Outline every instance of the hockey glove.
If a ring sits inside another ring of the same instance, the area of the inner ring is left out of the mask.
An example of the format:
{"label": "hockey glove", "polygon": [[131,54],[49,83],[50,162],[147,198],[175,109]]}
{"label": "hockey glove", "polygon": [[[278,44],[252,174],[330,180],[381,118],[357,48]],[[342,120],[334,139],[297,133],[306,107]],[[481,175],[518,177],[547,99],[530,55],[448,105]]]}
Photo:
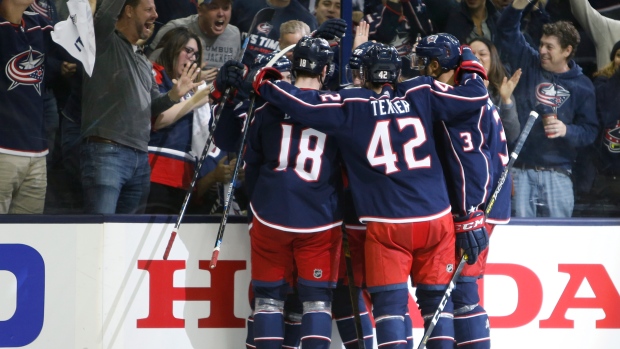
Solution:
{"label": "hockey glove", "polygon": [[485,226],[485,216],[483,211],[476,211],[466,216],[454,218],[456,238],[456,246],[457,252],[462,249],[467,257],[467,263],[471,265],[476,263],[479,255],[482,251],[488,247],[489,241],[489,236]]}
{"label": "hockey glove", "polygon": [[455,83],[458,84],[461,80],[463,73],[476,73],[480,75],[484,80],[488,80],[487,73],[485,69],[473,53],[468,45],[461,45],[460,49],[461,51],[461,58],[459,66],[455,69]]}
{"label": "hockey glove", "polygon": [[325,21],[321,25],[316,31],[312,33],[312,38],[322,38],[328,40],[341,39],[344,35],[346,31],[347,25],[345,20],[340,18],[333,18]]}
{"label": "hockey glove", "polygon": [[253,81],[252,86],[255,92],[260,95],[259,89],[266,80],[278,80],[282,79],[282,74],[276,69],[272,67],[264,67],[257,71]]}
{"label": "hockey glove", "polygon": [[219,100],[226,89],[231,88],[237,89],[240,87],[247,72],[247,68],[241,63],[233,60],[229,60],[220,68],[213,84],[213,91],[211,95],[214,100]]}

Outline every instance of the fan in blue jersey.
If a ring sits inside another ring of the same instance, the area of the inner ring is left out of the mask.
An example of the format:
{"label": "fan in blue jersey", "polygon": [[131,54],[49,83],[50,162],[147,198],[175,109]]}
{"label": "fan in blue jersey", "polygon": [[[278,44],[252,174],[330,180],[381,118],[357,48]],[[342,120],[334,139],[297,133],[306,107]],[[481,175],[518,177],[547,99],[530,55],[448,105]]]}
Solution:
{"label": "fan in blue jersey", "polygon": [[[366,251],[366,282],[372,297],[378,345],[387,348],[407,348],[405,317],[409,295],[407,282],[410,277],[417,285],[416,295],[422,315],[433,313],[438,306],[452,274],[455,261],[455,238],[453,221],[443,173],[432,136],[434,121],[451,121],[463,113],[475,112],[485,105],[488,95],[482,79],[478,74],[478,66],[462,65],[462,85],[454,87],[440,83],[429,77],[421,77],[396,84],[400,70],[400,57],[393,47],[376,43],[362,58],[362,72],[366,88],[343,89],[338,93],[322,93],[310,90],[304,90],[281,81],[271,81],[276,74],[267,68],[255,78],[254,89],[270,104],[275,105],[294,121],[325,133],[327,137],[336,140],[346,166],[355,208],[362,222],[367,224]],[[454,341],[434,341],[428,343],[429,348],[453,348]],[[451,319],[440,318],[436,328],[451,329]],[[446,307],[445,312],[450,315],[453,307]]]}
{"label": "fan in blue jersey", "polygon": [[[457,235],[457,254],[462,248],[468,255],[468,265],[464,268],[451,297],[454,307],[454,338],[459,348],[485,349],[490,347],[490,332],[487,313],[480,303],[476,279],[482,277],[486,263],[488,239],[495,223],[508,223],[510,215],[510,179],[504,184],[486,224],[484,210],[501,174],[509,160],[505,133],[497,110],[489,98],[486,105],[455,122],[451,121],[444,121],[436,125],[436,137],[444,142],[438,142],[438,152],[443,162]],[[457,39],[449,34],[439,34],[425,37],[417,45],[414,58],[418,69],[422,70],[424,75],[431,76],[443,83],[453,86],[459,62],[475,59],[468,47],[460,47]],[[434,332],[429,341],[437,336]]]}
{"label": "fan in blue jersey", "polygon": [[47,182],[47,174],[45,156],[49,153],[44,120],[44,97],[50,67],[49,60],[53,45],[50,34],[53,28],[46,18],[34,12],[26,11],[31,1],[1,0],[0,5],[0,74],[0,120],[2,124],[0,131],[0,214],[43,214]]}

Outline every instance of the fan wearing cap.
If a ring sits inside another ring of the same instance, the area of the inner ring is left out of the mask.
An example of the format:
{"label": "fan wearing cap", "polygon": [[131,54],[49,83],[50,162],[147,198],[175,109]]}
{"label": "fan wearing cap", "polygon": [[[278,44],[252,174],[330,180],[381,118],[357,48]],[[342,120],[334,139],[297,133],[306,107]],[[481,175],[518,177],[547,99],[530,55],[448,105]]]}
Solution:
{"label": "fan wearing cap", "polygon": [[178,27],[186,27],[201,39],[203,49],[201,67],[203,70],[200,77],[207,82],[211,82],[215,77],[219,68],[227,61],[238,57],[241,46],[241,39],[239,29],[233,25],[229,24],[233,0],[198,0],[198,14],[173,20],[164,25],[157,33],[149,47],[152,52],[150,55],[150,60],[156,60],[160,52],[158,45],[163,36],[167,32],[173,28]]}

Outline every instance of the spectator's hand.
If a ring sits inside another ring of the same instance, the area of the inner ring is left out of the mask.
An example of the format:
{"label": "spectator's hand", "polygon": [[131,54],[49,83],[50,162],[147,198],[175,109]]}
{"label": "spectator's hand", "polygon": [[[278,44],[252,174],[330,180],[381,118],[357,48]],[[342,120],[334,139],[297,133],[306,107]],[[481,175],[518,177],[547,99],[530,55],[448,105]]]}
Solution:
{"label": "spectator's hand", "polygon": [[353,50],[359,46],[361,44],[368,41],[369,29],[370,25],[366,22],[362,20],[356,29],[352,47],[353,47]]}
{"label": "spectator's hand", "polygon": [[235,163],[236,163],[236,159],[232,160],[229,165],[227,164],[228,160],[228,156],[224,156],[218,163],[215,169],[213,170],[214,174],[214,178],[216,182],[224,183],[228,183],[231,181]]}
{"label": "spectator's hand", "polygon": [[185,94],[199,86],[202,82],[195,83],[196,78],[200,72],[200,69],[195,62],[193,64],[185,66],[181,75],[178,79],[172,79],[173,87],[168,93],[170,99],[178,102]]}
{"label": "spectator's hand", "polygon": [[153,23],[148,26],[148,37],[144,39],[140,39],[134,44],[137,46],[144,46],[153,34],[154,32],[155,24]]}
{"label": "spectator's hand", "polygon": [[61,65],[61,75],[66,78],[70,77],[74,74],[75,74],[77,68],[77,64],[64,61],[63,61]]}
{"label": "spectator's hand", "polygon": [[566,126],[562,121],[557,118],[553,119],[549,119],[544,127],[545,134],[548,136],[546,137],[552,139],[555,138],[564,137],[566,134],[567,127]]}
{"label": "spectator's hand", "polygon": [[457,252],[462,250],[462,251],[467,257],[467,263],[471,265],[476,263],[479,255],[482,251],[488,247],[489,241],[489,236],[485,226],[485,216],[483,211],[476,211],[474,212],[462,217],[455,217],[454,219],[456,238],[456,246]]}
{"label": "spectator's hand", "polygon": [[347,25],[345,20],[340,18],[330,18],[321,24],[319,28],[312,34],[312,37],[325,39],[329,41],[332,40],[338,40],[342,38],[345,34]]}
{"label": "spectator's hand", "polygon": [[200,79],[204,81],[208,84],[215,80],[216,77],[218,73],[219,69],[214,67],[214,68],[205,69],[201,71]]}
{"label": "spectator's hand", "polygon": [[511,100],[510,98],[512,94],[520,79],[522,71],[519,67],[515,72],[510,79],[505,76],[500,87],[500,93],[501,99],[504,104],[510,104]]}

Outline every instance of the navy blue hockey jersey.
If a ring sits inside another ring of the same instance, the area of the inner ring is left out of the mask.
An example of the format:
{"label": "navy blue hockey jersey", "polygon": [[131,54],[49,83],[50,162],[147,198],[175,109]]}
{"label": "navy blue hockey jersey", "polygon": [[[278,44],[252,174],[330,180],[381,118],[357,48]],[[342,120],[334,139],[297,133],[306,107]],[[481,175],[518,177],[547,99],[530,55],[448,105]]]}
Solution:
{"label": "navy blue hockey jersey", "polygon": [[0,129],[0,153],[24,156],[42,157],[48,153],[48,146],[44,129],[43,114],[43,100],[41,95],[44,89],[44,79],[46,55],[52,46],[50,32],[53,28],[51,24],[37,13],[26,11],[23,15],[22,25],[16,26],[0,16],[0,61],[2,65],[0,75],[0,121],[2,125]]}
{"label": "navy blue hockey jersey", "polygon": [[246,166],[246,178],[252,185],[250,203],[253,216],[266,225],[279,230],[301,233],[322,231],[342,224],[342,214],[340,205],[342,186],[341,160],[334,138],[316,130],[302,125],[271,104],[266,103],[255,109],[255,115],[250,126],[244,158]]}
{"label": "navy blue hockey jersey", "polygon": [[371,221],[400,223],[431,220],[449,213],[450,207],[442,168],[437,155],[433,136],[433,122],[439,120],[453,120],[463,113],[472,112],[485,106],[488,94],[481,78],[474,74],[466,77],[462,86],[452,87],[428,77],[418,77],[398,84],[395,91],[389,86],[384,87],[381,94],[362,88],[342,90],[338,93],[320,94],[315,91],[302,91],[282,81],[264,83],[260,88],[261,97],[277,106],[293,119],[336,138],[346,166],[357,212],[362,222]]}
{"label": "navy blue hockey jersey", "polygon": [[[505,133],[497,110],[489,98],[486,105],[473,113],[469,117],[461,120],[438,123],[439,129],[436,135],[443,141],[438,150],[444,167],[449,195],[453,213],[462,216],[477,210],[484,210],[490,197],[495,189],[499,178],[509,159]],[[511,192],[503,186],[502,193],[495,202],[492,212],[494,218],[493,223],[499,221],[506,223],[510,216],[510,194],[506,200],[505,191]],[[510,188],[509,179],[506,185]]]}

